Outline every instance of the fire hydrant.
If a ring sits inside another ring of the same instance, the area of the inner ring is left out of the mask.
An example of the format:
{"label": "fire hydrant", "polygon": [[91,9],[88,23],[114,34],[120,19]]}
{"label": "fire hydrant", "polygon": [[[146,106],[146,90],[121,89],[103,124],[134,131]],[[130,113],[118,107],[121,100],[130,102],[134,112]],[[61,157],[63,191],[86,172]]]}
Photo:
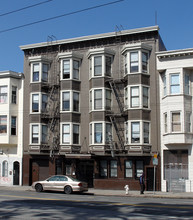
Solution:
{"label": "fire hydrant", "polygon": [[125,194],[128,195],[129,193],[129,185],[125,185],[124,189],[125,187]]}

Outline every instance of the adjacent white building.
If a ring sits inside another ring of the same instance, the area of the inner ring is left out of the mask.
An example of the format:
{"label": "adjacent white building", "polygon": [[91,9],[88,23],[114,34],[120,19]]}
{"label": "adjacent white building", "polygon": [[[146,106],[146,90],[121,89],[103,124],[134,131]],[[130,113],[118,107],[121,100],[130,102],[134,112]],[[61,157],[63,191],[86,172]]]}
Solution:
{"label": "adjacent white building", "polygon": [[1,71],[0,74],[0,185],[22,185],[22,166],[23,144],[23,87],[24,79],[23,74],[11,71]]}
{"label": "adjacent white building", "polygon": [[192,170],[193,166],[193,129],[192,125],[193,107],[193,49],[182,49],[184,50],[166,51],[157,53],[157,66],[160,76],[160,106],[161,128],[161,191],[180,191],[193,192],[193,174]]}

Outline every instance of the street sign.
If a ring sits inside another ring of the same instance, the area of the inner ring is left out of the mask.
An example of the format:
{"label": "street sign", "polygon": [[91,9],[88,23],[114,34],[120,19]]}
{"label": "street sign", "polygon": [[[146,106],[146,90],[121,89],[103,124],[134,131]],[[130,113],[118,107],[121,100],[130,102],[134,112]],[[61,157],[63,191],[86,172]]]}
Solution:
{"label": "street sign", "polygon": [[158,159],[154,157],[153,160],[153,165],[156,166],[158,165]]}

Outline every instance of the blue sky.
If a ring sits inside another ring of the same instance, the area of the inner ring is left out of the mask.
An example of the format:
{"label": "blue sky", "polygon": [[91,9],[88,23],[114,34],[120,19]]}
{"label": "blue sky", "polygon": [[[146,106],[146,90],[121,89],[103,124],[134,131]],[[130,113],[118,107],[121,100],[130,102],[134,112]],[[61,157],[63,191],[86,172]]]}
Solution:
{"label": "blue sky", "polygon": [[23,72],[23,53],[18,46],[48,41],[48,37],[53,35],[58,40],[83,36],[111,32],[115,31],[117,26],[122,26],[125,30],[151,26],[155,26],[155,12],[157,12],[157,23],[160,28],[160,34],[168,50],[182,49],[187,48],[193,48],[193,15],[192,11],[193,7],[193,0],[126,0],[103,7],[67,16],[41,23],[10,31],[6,32],[1,32],[4,30],[37,21],[64,14],[73,12],[87,8],[107,3],[113,2],[116,0],[52,0],[44,4],[15,13],[4,16],[1,16],[2,14],[34,4],[46,1],[44,0],[7,0],[5,1],[1,0],[0,13],[0,71],[11,70],[19,72]]}

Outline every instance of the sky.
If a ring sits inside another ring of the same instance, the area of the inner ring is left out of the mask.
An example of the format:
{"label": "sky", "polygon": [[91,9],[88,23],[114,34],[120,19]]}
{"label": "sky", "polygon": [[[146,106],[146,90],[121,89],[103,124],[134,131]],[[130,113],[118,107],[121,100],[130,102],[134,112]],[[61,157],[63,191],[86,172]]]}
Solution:
{"label": "sky", "polygon": [[[193,0],[116,0],[41,0],[0,0],[0,71],[12,70],[18,72],[23,72],[23,65],[24,53],[18,46],[43,42],[47,42],[51,35],[53,39],[59,40],[97,34],[112,32],[116,31],[116,26],[124,30],[147,27],[151,26],[158,25],[160,29],[160,34],[167,50],[172,50],[189,48],[193,48]],[[66,15],[58,18],[26,26],[24,25],[59,16]],[[13,13],[9,13],[23,8],[27,8]],[[31,7],[27,7],[36,4],[38,6]],[[25,27],[14,29],[20,26],[25,26]],[[96,7],[104,4],[107,5],[100,7]],[[5,31],[12,28],[13,30]]]}

